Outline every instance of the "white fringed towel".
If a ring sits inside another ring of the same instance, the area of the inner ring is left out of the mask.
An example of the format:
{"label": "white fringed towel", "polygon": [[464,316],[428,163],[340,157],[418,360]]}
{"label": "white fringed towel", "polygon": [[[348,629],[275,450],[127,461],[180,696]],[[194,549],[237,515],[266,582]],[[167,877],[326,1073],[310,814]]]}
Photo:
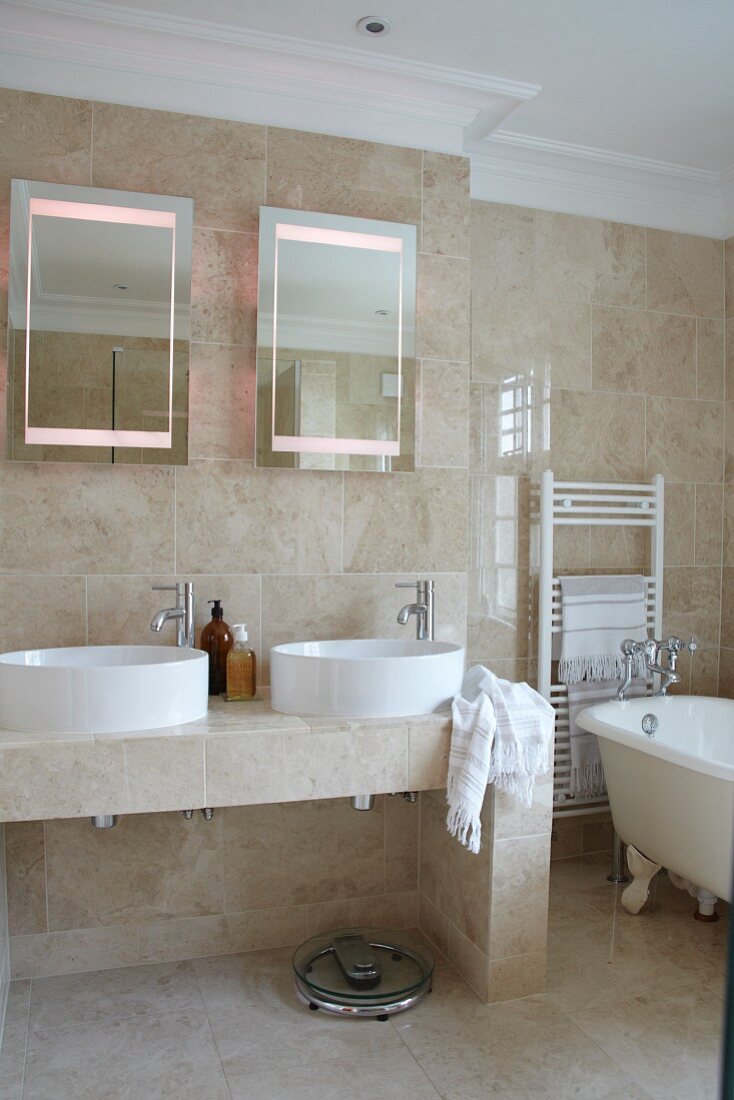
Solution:
{"label": "white fringed towel", "polygon": [[[560,682],[571,684],[586,680],[613,680],[621,678],[622,666],[620,646],[625,637],[640,641],[647,639],[646,582],[642,575],[626,576],[573,576],[560,578],[563,625],[562,642],[558,675]],[[633,675],[645,675],[644,657],[639,656],[633,669]]]}
{"label": "white fringed towel", "polygon": [[[606,786],[597,736],[578,726],[576,719],[581,710],[616,697],[619,684],[615,681],[586,681],[568,685],[569,723],[569,732],[571,763],[571,771],[569,789],[571,796],[594,798],[606,794]],[[627,692],[627,696],[641,696],[646,694],[646,680],[634,677]]]}
{"label": "white fringed towel", "polygon": [[531,805],[536,776],[548,772],[554,727],[554,711],[548,702],[525,683],[515,684],[497,677],[483,666],[475,666],[465,676],[460,694],[453,699],[453,723],[447,787],[447,829],[474,854],[479,853],[481,841],[481,812],[487,785],[492,782],[501,790],[514,796],[527,807]]}

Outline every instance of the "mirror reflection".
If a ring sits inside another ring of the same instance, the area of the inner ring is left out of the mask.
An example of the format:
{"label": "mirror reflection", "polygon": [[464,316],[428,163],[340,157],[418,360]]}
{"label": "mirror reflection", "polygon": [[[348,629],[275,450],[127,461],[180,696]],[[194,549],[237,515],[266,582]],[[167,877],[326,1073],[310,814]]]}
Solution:
{"label": "mirror reflection", "polygon": [[188,359],[192,200],[97,189],[12,181],[8,417],[8,449],[10,458],[63,461],[183,464],[187,459]]}
{"label": "mirror reflection", "polygon": [[257,392],[257,464],[313,469],[407,470],[413,468],[414,426],[415,226],[305,212],[261,208]]}

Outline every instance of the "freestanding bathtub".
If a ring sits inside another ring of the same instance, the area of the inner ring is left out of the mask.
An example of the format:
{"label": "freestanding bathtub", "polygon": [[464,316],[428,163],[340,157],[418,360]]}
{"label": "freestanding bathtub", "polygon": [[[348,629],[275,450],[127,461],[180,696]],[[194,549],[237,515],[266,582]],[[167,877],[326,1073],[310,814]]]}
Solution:
{"label": "freestanding bathtub", "polygon": [[[632,856],[634,848],[645,857],[639,867],[639,877],[645,878],[644,862],[651,864],[639,906],[626,905],[634,913],[645,903],[648,882],[660,865],[668,868],[676,885],[702,888],[702,892],[731,901],[734,816],[734,700],[686,696],[651,697],[612,701],[586,708],[576,720],[583,729],[598,735],[614,826],[621,840],[634,847],[627,852],[632,873],[638,877]],[[646,715],[655,716],[644,723],[648,729],[658,723],[654,732],[645,733],[642,722]]]}

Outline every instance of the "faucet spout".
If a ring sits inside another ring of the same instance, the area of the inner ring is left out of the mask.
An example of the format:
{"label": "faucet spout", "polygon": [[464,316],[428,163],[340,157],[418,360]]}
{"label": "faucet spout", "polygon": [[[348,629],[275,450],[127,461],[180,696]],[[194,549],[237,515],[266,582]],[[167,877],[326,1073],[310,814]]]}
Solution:
{"label": "faucet spout", "polygon": [[410,615],[414,614],[418,616],[426,615],[427,609],[425,604],[412,603],[404,606],[398,613],[397,620],[400,625],[406,625],[409,619]]}
{"label": "faucet spout", "polygon": [[174,619],[177,623],[177,646],[193,648],[195,640],[194,601],[194,587],[192,582],[180,582],[172,586],[158,585],[153,586],[154,590],[175,591],[177,599],[177,607],[159,610],[153,617],[150,624],[151,631],[157,633],[161,631],[166,622]]}
{"label": "faucet spout", "polygon": [[150,626],[151,631],[156,632],[160,632],[165,624],[168,620],[183,618],[183,609],[175,608],[161,610],[157,612],[151,621]]}

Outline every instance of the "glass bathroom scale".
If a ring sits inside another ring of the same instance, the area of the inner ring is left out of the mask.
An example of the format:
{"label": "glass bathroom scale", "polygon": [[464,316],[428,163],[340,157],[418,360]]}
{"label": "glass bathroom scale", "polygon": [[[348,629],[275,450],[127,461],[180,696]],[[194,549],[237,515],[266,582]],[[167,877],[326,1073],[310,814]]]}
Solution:
{"label": "glass bathroom scale", "polygon": [[353,1016],[369,1016],[387,1020],[388,1016],[411,1007],[430,991],[435,964],[431,951],[411,933],[374,929],[357,928],[338,930],[313,937],[299,947],[293,957],[296,990],[300,999],[312,1009]]}

